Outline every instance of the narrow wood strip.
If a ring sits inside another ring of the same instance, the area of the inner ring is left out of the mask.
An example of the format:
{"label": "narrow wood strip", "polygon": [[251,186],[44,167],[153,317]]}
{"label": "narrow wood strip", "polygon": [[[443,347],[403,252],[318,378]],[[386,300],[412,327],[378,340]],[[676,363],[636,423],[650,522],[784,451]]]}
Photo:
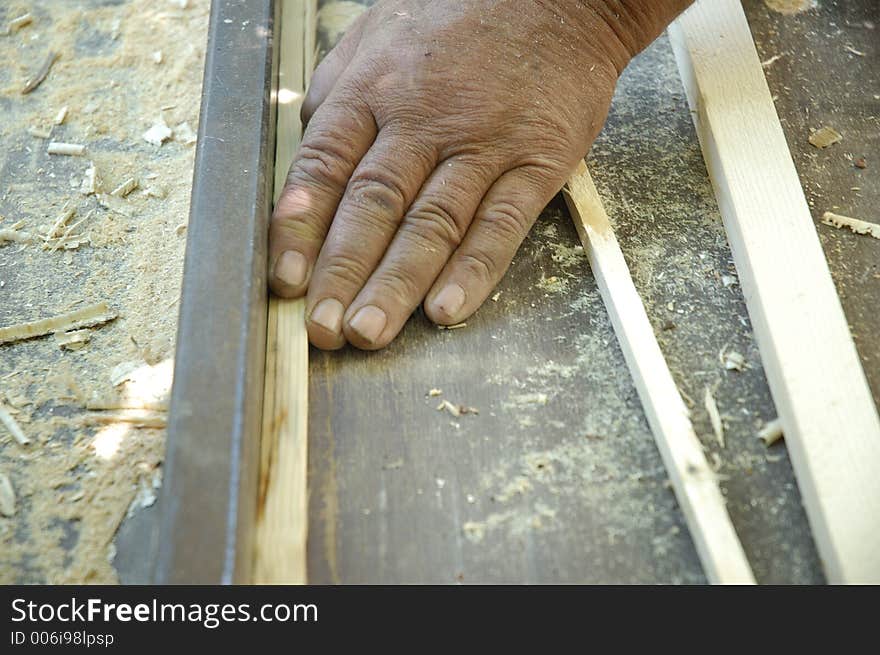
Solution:
{"label": "narrow wood strip", "polygon": [[880,583],[880,419],[863,373],[772,98],[739,0],[700,0],[680,17],[669,32],[726,230],[773,397],[778,411],[805,508],[830,583]]}
{"label": "narrow wood strip", "polygon": [[[304,320],[305,299],[287,300],[271,297],[269,305],[259,505],[258,509],[254,581],[259,584],[305,584],[307,580],[306,551],[308,524],[307,468],[308,458],[307,435],[308,401],[308,342]],[[301,138],[300,110],[309,77],[314,67],[315,37],[317,4],[315,0],[287,0],[283,3],[280,30],[280,47],[274,200],[280,195],[291,162]]]}
{"label": "narrow wood strip", "polygon": [[753,575],[729,517],[714,473],[708,464],[684,403],[661,351],[600,198],[585,164],[581,163],[565,189],[565,197],[606,306],[677,498],[685,515],[689,529],[709,581],[716,584],[754,584]]}

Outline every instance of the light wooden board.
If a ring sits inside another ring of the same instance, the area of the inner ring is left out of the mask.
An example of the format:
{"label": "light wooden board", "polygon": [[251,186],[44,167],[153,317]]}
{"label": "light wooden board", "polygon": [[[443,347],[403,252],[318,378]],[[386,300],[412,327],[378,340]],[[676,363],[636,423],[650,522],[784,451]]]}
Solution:
{"label": "light wooden board", "polygon": [[642,302],[631,279],[630,273],[600,198],[585,164],[581,163],[565,189],[565,197],[613,325],[678,500],[682,508],[708,580],[718,584],[754,584],[754,578],[730,519],[715,474],[709,466],[689,418],[689,414],[663,356]]}
{"label": "light wooden board", "polygon": [[[307,424],[308,412],[308,342],[304,319],[305,299],[287,300],[271,297],[269,307],[259,505],[258,509],[254,582],[261,584],[303,584],[307,581],[306,550],[308,526],[307,468],[308,456]],[[300,110],[308,79],[314,67],[316,0],[284,0],[280,28],[280,48],[274,197],[276,201],[282,191],[286,175],[301,137]]]}
{"label": "light wooden board", "polygon": [[741,4],[736,0],[700,0],[668,29],[727,232],[771,390],[780,416],[805,508],[830,583],[880,583],[880,421],[863,373],[764,75]]}

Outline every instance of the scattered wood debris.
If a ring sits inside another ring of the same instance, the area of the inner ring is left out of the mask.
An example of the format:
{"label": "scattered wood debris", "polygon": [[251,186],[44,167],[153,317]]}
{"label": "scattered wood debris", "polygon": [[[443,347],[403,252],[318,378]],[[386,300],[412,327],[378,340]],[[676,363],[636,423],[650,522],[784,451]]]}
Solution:
{"label": "scattered wood debris", "polygon": [[82,329],[65,332],[56,332],[54,336],[57,344],[60,348],[72,351],[81,349],[89,343],[91,336],[91,330],[87,329]]}
{"label": "scattered wood debris", "polygon": [[873,223],[850,217],[829,212],[824,212],[821,223],[838,228],[849,228],[852,232],[862,235],[868,235],[880,240],[880,224]]}
{"label": "scattered wood debris", "polygon": [[439,411],[446,411],[455,417],[458,417],[469,414],[478,415],[479,411],[477,408],[469,407],[462,405],[452,403],[448,400],[444,400],[435,408]]}
{"label": "scattered wood debris", "polygon": [[75,311],[49,318],[0,328],[0,345],[38,337],[57,332],[68,332],[74,330],[101,325],[117,318],[117,314],[108,308],[107,303],[101,302]]}
{"label": "scattered wood debris", "polygon": [[437,388],[432,388],[427,392],[427,396],[430,397],[436,397],[442,395],[442,390]]}
{"label": "scattered wood debris", "polygon": [[8,476],[0,472],[0,512],[3,516],[10,517],[14,516],[16,508],[16,499],[14,489]]}
{"label": "scattered wood debris", "polygon": [[147,364],[143,361],[128,361],[117,364],[110,372],[110,381],[112,386],[116,387],[130,380],[137,369]]}
{"label": "scattered wood debris", "polygon": [[29,12],[10,20],[7,24],[5,35],[12,35],[20,29],[32,23],[33,19],[32,15]]}
{"label": "scattered wood debris", "polygon": [[51,138],[51,130],[34,126],[27,127],[28,134],[37,138],[43,139],[47,139]]}
{"label": "scattered wood debris", "polygon": [[826,126],[819,129],[812,133],[809,138],[809,143],[819,149],[824,149],[841,141],[843,137],[842,135],[832,128]]}
{"label": "scattered wood debris", "polygon": [[29,444],[30,440],[25,434],[17,422],[3,404],[0,402],[0,421],[20,445],[25,446]]}
{"label": "scattered wood debris", "polygon": [[783,437],[783,430],[781,420],[778,418],[767,423],[757,434],[757,438],[763,440],[765,445],[769,446],[779,440]]}
{"label": "scattered wood debris", "polygon": [[174,134],[165,122],[163,117],[160,115],[156,122],[145,132],[143,133],[142,138],[149,143],[155,146],[160,146]]}
{"label": "scattered wood debris", "polygon": [[167,415],[163,413],[144,411],[118,411],[114,412],[98,412],[85,415],[82,419],[83,425],[104,425],[118,423],[123,423],[128,424],[135,428],[162,428],[166,427],[167,421]]}
{"label": "scattered wood debris", "polygon": [[158,50],[153,52],[151,56],[154,63],[158,65],[162,63],[164,58],[163,54],[161,50]]}
{"label": "scattered wood debris", "polygon": [[492,302],[498,302],[498,300],[500,297],[502,292],[498,291],[500,292],[495,293],[491,298]]}
{"label": "scattered wood debris", "polygon": [[40,86],[47,76],[52,66],[59,56],[58,53],[53,52],[49,52],[41,67],[38,70],[26,83],[21,92],[24,95],[30,93]]}
{"label": "scattered wood debris", "polygon": [[78,156],[83,156],[85,152],[85,146],[80,144],[76,144],[57,142],[50,142],[47,148],[48,154],[53,155]]}
{"label": "scattered wood debris", "polygon": [[68,106],[64,105],[58,112],[55,117],[53,121],[55,125],[62,125],[66,119],[69,110]]}
{"label": "scattered wood debris", "polygon": [[158,412],[168,412],[168,398],[153,400],[147,400],[128,398],[94,398],[87,402],[85,406],[87,410],[100,411],[133,410],[148,410]]}
{"label": "scattered wood debris", "polygon": [[100,183],[94,162],[90,162],[89,168],[86,171],[80,187],[80,193],[87,196],[95,194],[100,190]]}
{"label": "scattered wood debris", "polygon": [[6,242],[29,243],[33,240],[33,235],[27,232],[20,231],[13,227],[11,228],[0,229],[0,245]]}
{"label": "scattered wood debris", "polygon": [[464,328],[467,326],[467,322],[463,322],[458,324],[448,326],[442,325],[438,325],[437,328],[441,330],[454,330]]}
{"label": "scattered wood debris", "polygon": [[762,68],[768,68],[777,61],[783,57],[783,54],[777,54],[762,62],[761,61]]}
{"label": "scattered wood debris", "polygon": [[745,358],[741,353],[734,351],[727,351],[723,350],[720,354],[721,363],[726,370],[732,370],[743,371],[745,368]]}
{"label": "scattered wood debris", "polygon": [[174,139],[187,145],[191,145],[197,142],[197,136],[196,134],[187,122],[181,122],[174,130]]}
{"label": "scattered wood debris", "polygon": [[131,177],[124,181],[116,188],[112,191],[110,195],[117,197],[123,198],[130,194],[133,191],[138,188],[139,182],[137,178]]}
{"label": "scattered wood debris", "polygon": [[844,50],[856,56],[865,57],[866,53],[862,51],[857,50],[857,49],[850,45],[844,46]]}
{"label": "scattered wood debris", "polygon": [[61,213],[45,235],[44,240],[47,242],[54,238],[58,235],[58,231],[65,226],[70,219],[76,214],[76,209],[72,207],[68,208],[67,203],[66,203]]}
{"label": "scattered wood debris", "polygon": [[867,161],[865,157],[859,157],[854,160],[853,163],[856,168],[863,170],[867,168]]}
{"label": "scattered wood debris", "polygon": [[717,405],[710,388],[706,386],[704,398],[704,405],[707,412],[714,432],[717,440],[721,448],[725,447],[724,429],[720,414]]}

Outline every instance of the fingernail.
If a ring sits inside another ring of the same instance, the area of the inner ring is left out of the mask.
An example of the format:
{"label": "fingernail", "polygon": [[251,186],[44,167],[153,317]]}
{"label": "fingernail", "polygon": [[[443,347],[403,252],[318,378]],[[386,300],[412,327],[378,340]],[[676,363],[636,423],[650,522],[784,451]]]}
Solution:
{"label": "fingernail", "polygon": [[453,283],[446,286],[438,293],[434,300],[434,305],[450,318],[454,318],[464,305],[465,299],[465,293],[461,286]]}
{"label": "fingernail", "polygon": [[308,263],[304,255],[298,251],[284,251],[275,264],[274,273],[275,277],[288,285],[295,287],[299,287],[305,282],[308,268]]}
{"label": "fingernail", "polygon": [[320,301],[313,309],[310,316],[310,321],[318,325],[335,334],[341,333],[341,327],[344,310],[342,303],[333,298],[327,298]]}
{"label": "fingernail", "polygon": [[387,322],[387,317],[384,311],[377,307],[369,305],[360,309],[349,322],[350,328],[366,340],[373,344],[378,339],[385,327]]}

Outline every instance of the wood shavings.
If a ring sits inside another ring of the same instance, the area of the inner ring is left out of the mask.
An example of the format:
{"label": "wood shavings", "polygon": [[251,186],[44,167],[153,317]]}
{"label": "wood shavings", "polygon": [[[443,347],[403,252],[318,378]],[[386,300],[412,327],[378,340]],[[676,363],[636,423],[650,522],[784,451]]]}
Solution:
{"label": "wood shavings", "polygon": [[62,125],[65,121],[68,114],[68,106],[65,105],[59,110],[54,119],[54,125]]}
{"label": "wood shavings", "polygon": [[442,395],[442,390],[437,388],[432,388],[427,392],[427,396],[430,397],[436,397]]}
{"label": "wood shavings", "polygon": [[721,360],[722,364],[726,370],[732,370],[743,371],[745,367],[745,357],[737,351],[722,351],[721,356]]}
{"label": "wood shavings", "polygon": [[187,145],[191,145],[197,142],[197,136],[196,134],[187,122],[181,122],[174,130],[174,139]]}
{"label": "wood shavings", "polygon": [[492,302],[497,302],[501,295],[501,293],[500,291],[496,293],[491,297]]}
{"label": "wood shavings", "polygon": [[59,56],[56,52],[49,52],[41,67],[38,70],[26,83],[21,92],[24,95],[29,94],[41,85],[46,78],[52,66]]}
{"label": "wood shavings", "polygon": [[131,177],[124,181],[109,194],[116,197],[124,198],[137,188],[139,185],[138,179]]}
{"label": "wood shavings", "polygon": [[461,329],[467,327],[467,322],[463,322],[458,324],[447,326],[443,325],[439,325],[436,327],[440,330],[452,330]]}
{"label": "wood shavings", "polygon": [[100,183],[94,162],[90,162],[90,166],[86,171],[80,187],[80,193],[84,195],[93,195],[99,191]]}
{"label": "wood shavings", "polygon": [[0,244],[7,242],[28,243],[33,240],[33,235],[27,232],[23,232],[13,228],[6,228],[4,229],[0,229]]}
{"label": "wood shavings", "polygon": [[880,239],[880,224],[873,223],[850,217],[829,212],[824,212],[821,223],[838,228],[848,228],[853,232],[860,235],[866,235],[871,236],[876,239]]}
{"label": "wood shavings", "polygon": [[129,398],[95,398],[86,403],[86,409],[97,411],[138,410],[149,410],[159,412],[168,412],[168,398],[153,400],[145,400]]}
{"label": "wood shavings", "polygon": [[82,156],[85,152],[85,146],[80,144],[76,144],[57,142],[50,142],[47,148],[48,154],[53,155],[76,156]]}
{"label": "wood shavings", "polygon": [[149,143],[155,146],[159,147],[172,136],[173,132],[166,124],[163,117],[159,116],[155,123],[145,132],[143,133],[142,138]]}
{"label": "wood shavings", "polygon": [[57,332],[65,332],[88,327],[93,327],[107,323],[117,318],[117,314],[108,308],[106,303],[101,302],[78,310],[46,319],[23,323],[3,328],[0,328],[0,345],[38,337]]}
{"label": "wood shavings", "polygon": [[49,139],[51,136],[51,130],[34,126],[27,127],[28,134],[37,138],[44,139]]}
{"label": "wood shavings", "polygon": [[146,362],[142,361],[134,361],[122,362],[113,367],[113,368],[110,372],[110,381],[112,386],[116,387],[130,380],[137,369],[146,365]]}
{"label": "wood shavings", "polygon": [[454,404],[447,400],[443,400],[437,407],[437,411],[446,411],[454,417],[458,417],[469,414],[478,415],[479,411],[477,408],[469,407],[462,405]]}
{"label": "wood shavings", "polygon": [[777,61],[784,56],[780,54],[778,54],[760,63],[763,68],[768,68]]}
{"label": "wood shavings", "polygon": [[65,203],[65,208],[45,235],[45,241],[49,241],[57,236],[59,230],[64,227],[67,223],[76,213],[76,208],[67,208]]}
{"label": "wood shavings", "polygon": [[832,128],[826,126],[819,129],[812,133],[809,138],[809,143],[819,149],[824,149],[839,142],[843,139],[842,135]]}
{"label": "wood shavings", "polygon": [[161,50],[157,50],[152,53],[151,57],[154,63],[158,65],[162,63],[163,61],[163,54]]}
{"label": "wood shavings", "polygon": [[16,508],[16,499],[13,486],[7,475],[0,473],[0,512],[3,516],[10,517],[14,516]]}
{"label": "wood shavings", "polygon": [[705,390],[704,401],[704,405],[707,412],[714,432],[717,440],[721,448],[725,448],[724,428],[717,405],[711,390],[708,386]]}
{"label": "wood shavings", "polygon": [[844,45],[844,50],[852,54],[857,56],[864,57],[866,56],[866,53],[858,50],[854,48],[854,47],[850,45],[846,45],[845,47]]}
{"label": "wood shavings", "polygon": [[757,438],[763,440],[765,445],[769,446],[781,439],[783,436],[783,430],[781,420],[778,418],[767,423],[757,434]]}
{"label": "wood shavings", "polygon": [[86,346],[89,342],[91,338],[91,330],[87,329],[83,329],[66,332],[56,332],[54,336],[57,344],[60,348],[73,351],[78,350]]}
{"label": "wood shavings", "polygon": [[8,21],[6,35],[12,35],[20,29],[32,23],[33,17],[30,13],[26,13]]}
{"label": "wood shavings", "polygon": [[115,412],[102,412],[85,415],[82,419],[83,425],[103,425],[119,423],[126,424],[136,428],[162,428],[166,427],[167,421],[167,417],[164,413],[151,412],[129,411],[119,411]]}
{"label": "wood shavings", "polygon": [[4,426],[20,445],[25,446],[29,444],[30,440],[22,430],[18,423],[4,405],[0,402],[0,421]]}

